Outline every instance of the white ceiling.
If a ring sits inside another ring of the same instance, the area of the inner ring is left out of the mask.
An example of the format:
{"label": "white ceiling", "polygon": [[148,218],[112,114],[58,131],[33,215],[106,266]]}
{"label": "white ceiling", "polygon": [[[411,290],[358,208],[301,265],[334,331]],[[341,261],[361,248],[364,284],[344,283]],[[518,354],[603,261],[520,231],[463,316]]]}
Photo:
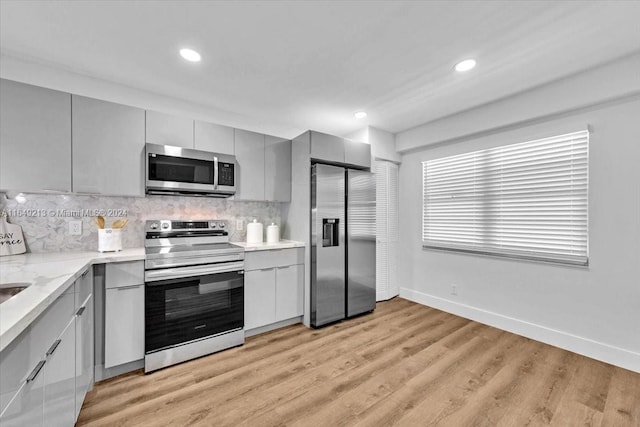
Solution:
{"label": "white ceiling", "polygon": [[[4,55],[38,61],[39,63],[241,115],[257,122],[275,122],[289,127],[293,133],[302,128],[343,135],[368,125],[396,132],[526,90],[640,50],[640,2],[553,1],[549,2],[498,1],[402,2],[299,2],[126,1],[24,1],[0,0],[0,49]],[[178,57],[177,50],[185,45],[200,51],[204,60],[198,64],[187,63]],[[457,74],[451,70],[456,62],[469,56],[478,59],[478,67],[467,74]],[[365,120],[355,120],[352,113],[363,108],[370,114]]]}

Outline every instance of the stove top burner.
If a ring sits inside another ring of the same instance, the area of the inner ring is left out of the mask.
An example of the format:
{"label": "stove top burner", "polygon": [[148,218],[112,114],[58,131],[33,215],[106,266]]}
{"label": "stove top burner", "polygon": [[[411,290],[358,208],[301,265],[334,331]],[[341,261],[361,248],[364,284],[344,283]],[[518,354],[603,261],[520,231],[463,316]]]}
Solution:
{"label": "stove top burner", "polygon": [[227,220],[148,220],[145,225],[146,236],[145,241],[146,260],[145,265],[146,271],[151,270],[177,267],[242,261],[244,257],[244,251],[241,247],[229,244],[229,234],[226,230]]}

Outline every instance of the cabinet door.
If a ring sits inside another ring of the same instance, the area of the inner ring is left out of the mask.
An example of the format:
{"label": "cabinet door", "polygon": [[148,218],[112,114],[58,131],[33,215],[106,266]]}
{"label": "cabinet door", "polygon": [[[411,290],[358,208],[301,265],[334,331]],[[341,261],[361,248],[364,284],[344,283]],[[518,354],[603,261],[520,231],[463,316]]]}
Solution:
{"label": "cabinet door", "polygon": [[73,191],[112,195],[137,196],[144,196],[144,155],[145,133],[145,114],[144,110],[114,103],[73,95],[72,99],[73,147]]}
{"label": "cabinet door", "polygon": [[20,427],[31,426],[35,427],[43,425],[43,400],[44,385],[43,374],[44,366],[39,366],[37,374],[31,381],[25,381],[15,394],[6,407],[0,414],[0,426],[5,427]]}
{"label": "cabinet door", "polygon": [[275,322],[275,305],[276,295],[275,270],[274,268],[251,271],[245,271],[245,330],[247,330],[270,324]]}
{"label": "cabinet door", "polygon": [[74,423],[80,412],[85,396],[93,382],[94,364],[94,302],[93,295],[89,295],[76,313],[76,343],[75,366],[75,402]]}
{"label": "cabinet door", "polygon": [[24,386],[24,379],[37,365],[53,341],[58,337],[68,324],[74,313],[74,291],[75,287],[72,283],[67,290],[50,306],[24,331],[5,348],[0,354],[0,413],[20,388]]}
{"label": "cabinet door", "polygon": [[303,298],[304,276],[304,265],[293,265],[286,267],[281,267],[277,268],[276,275],[276,321],[284,320],[303,315]]}
{"label": "cabinet door", "polygon": [[237,181],[236,200],[265,200],[265,194],[264,176],[265,170],[265,142],[264,135],[243,130],[235,129],[234,136],[234,140],[235,154],[238,167],[238,172],[236,173]]}
{"label": "cabinet door", "polygon": [[216,124],[204,122],[196,120],[194,130],[194,141],[196,149],[201,150],[224,154],[234,155],[234,130],[233,128]]}
{"label": "cabinet door", "polygon": [[345,142],[345,163],[359,166],[367,168],[371,167],[371,145],[361,142],[348,140],[344,140]]}
{"label": "cabinet door", "polygon": [[311,132],[311,150],[310,154],[311,158],[331,162],[344,163],[345,157],[344,139],[343,138],[313,131],[315,132]]}
{"label": "cabinet door", "polygon": [[265,185],[265,200],[269,201],[290,202],[291,198],[291,141],[280,138],[269,136],[265,136],[265,175],[264,179]]}
{"label": "cabinet door", "polygon": [[144,284],[106,289],[105,306],[105,368],[116,366],[144,358]]}
{"label": "cabinet door", "polygon": [[146,142],[151,143],[189,148],[194,148],[194,120],[153,111],[146,110]]}
{"label": "cabinet door", "polygon": [[75,421],[75,331],[76,321],[73,317],[58,339],[52,345],[47,352],[44,370],[44,396],[43,415],[46,426],[72,426]]}
{"label": "cabinet door", "polygon": [[71,192],[71,95],[61,92],[2,79],[0,85],[0,189],[27,191],[50,190]]}

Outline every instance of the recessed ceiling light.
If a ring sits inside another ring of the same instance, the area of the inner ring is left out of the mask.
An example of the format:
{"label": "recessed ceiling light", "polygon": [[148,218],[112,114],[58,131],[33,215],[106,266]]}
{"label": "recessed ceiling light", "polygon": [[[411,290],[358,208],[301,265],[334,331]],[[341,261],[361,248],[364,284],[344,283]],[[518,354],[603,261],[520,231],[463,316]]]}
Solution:
{"label": "recessed ceiling light", "polygon": [[201,55],[197,52],[194,50],[186,48],[182,48],[184,49],[180,49],[179,53],[185,60],[193,62],[199,62],[201,59]]}
{"label": "recessed ceiling light", "polygon": [[367,113],[363,111],[359,111],[354,114],[354,117],[357,119],[362,119],[366,117],[367,117]]}
{"label": "recessed ceiling light", "polygon": [[466,59],[456,64],[455,69],[455,70],[459,72],[463,72],[468,71],[472,69],[476,66],[476,61],[473,59]]}

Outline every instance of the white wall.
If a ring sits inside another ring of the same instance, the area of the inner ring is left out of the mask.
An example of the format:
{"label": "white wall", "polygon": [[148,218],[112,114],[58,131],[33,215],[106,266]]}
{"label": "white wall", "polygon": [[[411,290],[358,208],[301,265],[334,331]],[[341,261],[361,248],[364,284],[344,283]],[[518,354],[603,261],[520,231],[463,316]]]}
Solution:
{"label": "white wall", "polygon": [[396,163],[400,163],[402,159],[401,155],[395,151],[395,136],[389,132],[369,126],[368,129],[368,140],[372,147],[372,158],[379,160],[388,160]]}
{"label": "white wall", "polygon": [[[400,140],[415,151],[404,155],[400,171],[400,235],[399,278],[402,296],[429,305],[640,372],[640,95],[617,94],[619,99],[538,120],[534,123],[436,145],[416,150],[428,137],[413,130],[400,136]],[[590,264],[588,268],[581,268],[422,249],[421,245],[422,161],[582,129],[588,125],[591,130],[589,212]],[[565,86],[574,82],[565,81],[555,91],[545,87],[545,102],[551,106],[572,92]],[[509,117],[519,105],[511,100],[492,106],[493,113]],[[458,296],[450,294],[451,284],[457,284]],[[469,119],[467,115],[461,117],[460,127]],[[477,130],[482,130],[482,120],[477,120]],[[578,88],[585,92],[591,88],[586,86]],[[612,74],[606,77],[614,80],[618,75]],[[450,125],[456,126],[455,120],[450,118]],[[420,132],[429,132],[426,125]]]}

